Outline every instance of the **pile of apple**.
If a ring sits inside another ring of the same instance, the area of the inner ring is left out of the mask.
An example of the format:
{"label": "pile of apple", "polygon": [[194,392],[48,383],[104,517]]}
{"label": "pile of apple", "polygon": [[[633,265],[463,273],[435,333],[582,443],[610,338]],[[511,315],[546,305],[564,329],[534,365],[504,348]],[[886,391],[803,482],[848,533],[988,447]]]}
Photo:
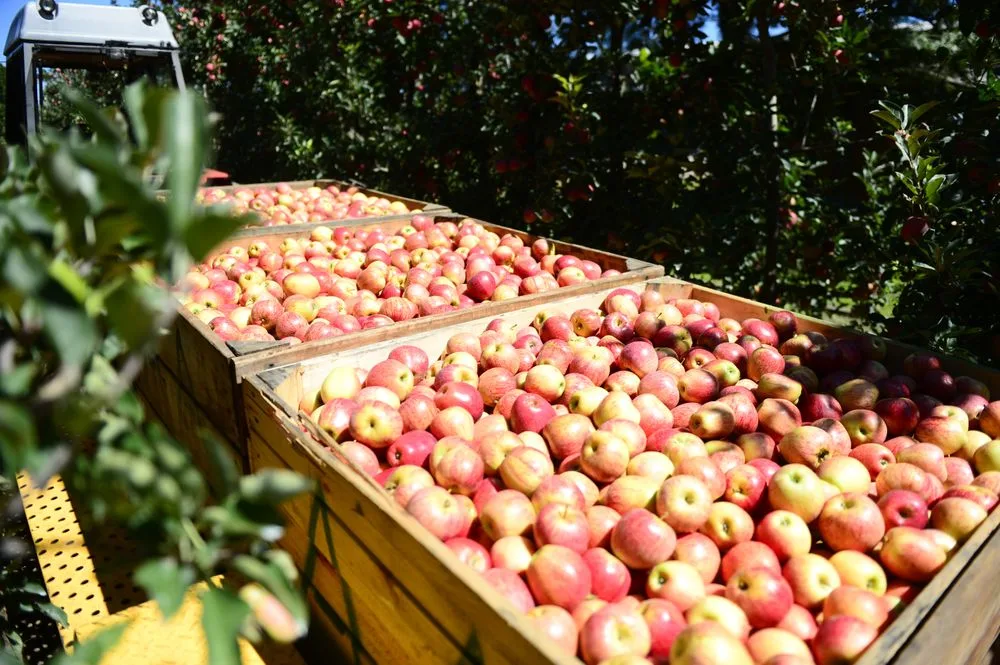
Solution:
{"label": "pile of apple", "polygon": [[556,252],[546,239],[538,239],[528,246],[517,235],[498,235],[471,219],[435,223],[432,218],[418,215],[394,234],[378,229],[315,227],[307,238],[286,238],[277,247],[259,240],[246,247],[235,245],[187,274],[179,296],[183,304],[224,340],[267,341],[284,338],[294,342],[318,340],[472,306],[485,301],[500,301],[619,274],[618,270],[604,270],[595,262]]}
{"label": "pile of apple", "polygon": [[972,378],[947,374],[933,355],[909,355],[896,375],[883,364],[887,349],[880,339],[828,339],[815,332],[798,333],[795,315],[781,310],[765,320],[723,318],[713,302],[665,300],[657,291],[614,290],[598,310],[543,312],[521,329],[499,318],[480,334],[454,333],[437,360],[415,346],[401,345],[369,370],[339,366],[299,405],[357,467],[374,477],[406,511],[523,612],[538,631],[587,663],[778,664],[854,662],[995,507],[1000,489],[1000,401],[989,402],[988,386]]}
{"label": "pile of apple", "polygon": [[406,214],[412,211],[404,203],[366,194],[353,186],[342,190],[337,185],[330,185],[324,188],[313,186],[295,190],[288,183],[279,183],[273,188],[238,188],[228,192],[219,188],[207,188],[198,191],[197,200],[205,205],[222,204],[228,205],[235,213],[255,213],[261,217],[263,226],[272,226],[337,221],[345,219]]}

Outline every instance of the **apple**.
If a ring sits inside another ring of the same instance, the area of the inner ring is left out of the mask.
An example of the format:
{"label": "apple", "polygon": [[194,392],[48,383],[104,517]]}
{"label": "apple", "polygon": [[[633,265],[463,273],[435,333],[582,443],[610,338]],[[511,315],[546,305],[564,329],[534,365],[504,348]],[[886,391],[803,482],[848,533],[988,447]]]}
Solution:
{"label": "apple", "polygon": [[446,541],[445,545],[454,552],[461,562],[480,573],[483,573],[492,567],[492,563],[489,551],[478,542],[462,537],[455,537]]}
{"label": "apple", "polygon": [[710,538],[700,533],[690,533],[679,538],[674,552],[673,559],[689,563],[697,569],[706,585],[712,583],[718,573],[721,563],[721,556],[718,548]]}
{"label": "apple", "polygon": [[585,497],[571,477],[563,474],[546,477],[539,485],[531,497],[532,504],[539,513],[545,507],[550,504],[559,504],[573,507],[583,511],[587,506]]}
{"label": "apple", "polygon": [[842,492],[867,493],[872,479],[866,466],[859,460],[846,455],[831,457],[824,460],[817,469],[817,474],[821,479],[834,485]]}
{"label": "apple", "polygon": [[511,570],[518,573],[526,571],[536,550],[531,540],[521,536],[505,536],[496,540],[492,545],[490,552],[491,561],[494,566]]}
{"label": "apple", "polygon": [[887,588],[887,580],[885,571],[879,563],[866,554],[852,550],[843,550],[833,554],[829,560],[837,571],[843,585],[866,590],[878,596],[884,595]]}
{"label": "apple", "polygon": [[627,475],[644,477],[654,479],[660,483],[673,474],[674,470],[674,466],[669,457],[662,453],[651,451],[646,451],[638,454],[630,460],[626,471]]}
{"label": "apple", "polygon": [[657,564],[668,559],[673,552],[676,544],[676,536],[673,529],[665,522],[645,509],[638,508],[627,511],[612,529],[610,540],[611,550],[627,567],[634,569],[648,569]]}
{"label": "apple", "polygon": [[603,505],[610,507],[623,515],[633,508],[641,508],[650,509],[654,506],[658,492],[663,482],[657,478],[652,478],[640,476],[624,476],[615,480],[600,491],[599,500]]}
{"label": "apple", "polygon": [[757,567],[739,569],[729,580],[726,587],[726,597],[741,608],[753,628],[767,628],[776,626],[787,614],[793,602],[793,595],[791,586],[779,573],[769,569]]}
{"label": "apple", "polygon": [[[759,381],[762,376],[766,374],[780,374],[785,369],[785,361],[782,355],[777,349],[772,346],[762,346],[749,353],[746,373],[747,377],[755,381]],[[762,342],[766,340],[761,339]]]}
{"label": "apple", "polygon": [[760,542],[752,541],[746,541],[737,544],[726,552],[722,559],[721,566],[721,575],[723,584],[727,583],[737,572],[753,568],[763,568],[781,575],[781,565],[776,554],[766,545]]}
{"label": "apple", "polygon": [[[758,630],[751,635],[746,644],[747,648],[755,663],[768,663],[772,665],[793,665],[793,663],[803,663],[807,664],[812,662],[812,653],[803,639],[787,630],[772,627]],[[781,657],[788,657],[787,662],[782,662]]]}
{"label": "apple", "polygon": [[517,490],[503,489],[487,501],[480,512],[480,523],[485,533],[494,541],[507,536],[521,536],[531,529],[536,519],[536,513],[529,498]]}
{"label": "apple", "polygon": [[896,463],[888,466],[880,472],[875,481],[877,495],[881,498],[891,490],[904,489],[918,493],[929,502],[930,498],[927,494],[928,482],[928,474],[915,465],[904,463]]}
{"label": "apple", "polygon": [[913,436],[920,442],[931,443],[939,447],[945,455],[950,455],[959,451],[964,446],[967,436],[967,427],[963,427],[963,423],[955,418],[935,417],[924,418],[917,426]]}
{"label": "apple", "polygon": [[586,515],[582,509],[564,504],[553,503],[545,506],[539,511],[533,527],[535,542],[540,546],[551,544],[564,546],[581,554],[588,549],[589,539],[589,525]]}
{"label": "apple", "polygon": [[734,636],[721,625],[711,622],[701,622],[688,626],[675,637],[670,652],[669,662],[673,665],[706,665],[710,663],[724,663],[728,665],[753,665],[754,661],[751,657],[741,638]]}
{"label": "apple", "polygon": [[920,494],[904,489],[892,489],[880,497],[878,505],[887,529],[891,529],[900,526],[906,526],[921,529],[929,522],[929,515],[927,503]]}
{"label": "apple", "polygon": [[973,456],[973,462],[977,471],[981,474],[1000,471],[1000,439],[995,439],[977,448]]}
{"label": "apple", "polygon": [[962,484],[949,487],[942,496],[942,500],[946,498],[955,497],[963,498],[973,501],[982,507],[988,512],[991,512],[998,502],[998,498],[997,494],[988,488],[971,484]]}
{"label": "apple", "polygon": [[529,393],[525,393],[517,397],[512,406],[510,417],[512,431],[519,433],[526,431],[539,432],[556,416],[556,412],[551,405],[541,396]]}
{"label": "apple", "polygon": [[795,599],[795,603],[809,609],[818,608],[830,593],[841,584],[839,575],[834,567],[828,560],[817,554],[807,553],[794,556],[784,564],[783,575],[790,585]]}
{"label": "apple", "polygon": [[933,528],[943,531],[960,542],[966,539],[988,516],[987,510],[978,503],[970,499],[955,496],[940,499],[931,510],[930,523]]}
{"label": "apple", "polygon": [[711,401],[718,391],[718,382],[712,374],[702,369],[689,369],[677,380],[677,386],[680,397],[686,402],[705,403]]}
{"label": "apple", "polygon": [[839,402],[832,396],[824,393],[809,393],[802,396],[797,403],[803,422],[807,424],[822,419],[828,419],[839,420],[843,413],[843,409]]}
{"label": "apple", "polygon": [[649,627],[637,608],[633,609],[617,604],[608,604],[590,616],[580,631],[580,654],[587,665],[595,665],[599,663],[612,661],[612,659],[630,656],[641,658],[648,654],[652,645],[652,639]]}
{"label": "apple", "polygon": [[605,549],[600,547],[596,547],[586,550],[583,554],[583,558],[590,570],[592,583],[590,592],[596,597],[608,602],[617,602],[623,599],[628,593],[631,582],[631,578],[628,568],[618,559]]}
{"label": "apple", "polygon": [[784,399],[793,403],[797,403],[802,395],[803,389],[803,384],[783,374],[771,373],[767,373],[760,376],[756,393],[758,399],[773,398]]}
{"label": "apple", "polygon": [[812,537],[807,524],[798,514],[785,510],[774,510],[765,515],[757,525],[755,536],[756,540],[770,548],[781,563],[795,556],[808,553],[812,545]]}
{"label": "apple", "polygon": [[716,623],[725,629],[733,637],[745,642],[751,631],[751,627],[748,618],[740,606],[723,595],[714,595],[708,594],[685,613],[689,626],[707,622]]}
{"label": "apple", "polygon": [[590,529],[590,539],[588,544],[591,548],[596,547],[602,547],[606,548],[610,547],[610,539],[611,533],[614,527],[621,519],[621,514],[609,507],[600,505],[594,505],[589,507],[586,511],[588,522]]}
{"label": "apple", "polygon": [[752,538],[754,527],[752,518],[745,510],[734,504],[723,501],[714,503],[710,507],[708,519],[700,531],[706,535],[723,551],[739,543],[748,541]]}
{"label": "apple", "polygon": [[[358,404],[350,399],[336,398],[325,403],[317,410],[313,412],[313,419],[317,425],[337,441],[343,441],[350,436],[350,422],[353,415],[359,408]],[[421,465],[423,460],[419,462],[406,462]]]}
{"label": "apple", "polygon": [[870,480],[874,481],[882,470],[892,464],[896,463],[895,455],[885,446],[880,444],[868,443],[870,444],[862,444],[852,449],[849,455],[850,457],[859,461],[864,465],[868,472]]}
{"label": "apple", "polygon": [[743,450],[745,459],[749,462],[755,459],[771,459],[774,455],[776,449],[776,445],[774,439],[768,435],[761,432],[750,432],[739,436],[735,443]]}
{"label": "apple", "polygon": [[715,439],[727,437],[733,430],[735,426],[735,415],[732,408],[723,402],[716,401],[703,404],[689,420],[688,426],[692,433],[704,439]]}
{"label": "apple", "polygon": [[938,572],[947,559],[947,553],[927,532],[908,526],[896,526],[887,531],[879,554],[881,562],[888,572],[904,580],[914,582],[926,582]]}
{"label": "apple", "polygon": [[824,600],[823,611],[824,620],[837,616],[853,616],[878,629],[889,619],[889,609],[887,601],[882,597],[871,592],[857,587],[845,585],[837,588]]}
{"label": "apple", "polygon": [[627,469],[630,458],[630,450],[627,443],[613,432],[598,430],[589,434],[583,445],[580,456],[581,468],[584,473],[596,482],[605,483],[610,482],[623,475]]}
{"label": "apple", "polygon": [[648,394],[656,398],[665,406],[669,409],[674,408],[679,402],[680,397],[677,385],[677,379],[667,372],[656,370],[641,377],[639,388],[639,395]]}
{"label": "apple", "polygon": [[361,404],[357,410],[351,415],[349,427],[350,435],[357,441],[375,449],[387,448],[403,434],[403,422],[399,412],[388,405],[378,402],[367,402]]}
{"label": "apple", "polygon": [[878,636],[877,628],[853,616],[838,615],[824,620],[813,640],[812,649],[818,665],[838,665],[842,663],[853,663]]}
{"label": "apple", "polygon": [[534,555],[526,572],[527,581],[534,597],[539,604],[551,604],[571,610],[591,592],[591,578],[590,569],[580,554],[564,546],[548,544],[540,547]]}
{"label": "apple", "polygon": [[815,470],[826,460],[841,455],[845,455],[851,451],[838,446],[827,432],[817,427],[807,425],[794,428],[782,437],[777,448],[782,455],[789,463],[803,464]]}
{"label": "apple", "polygon": [[749,512],[753,512],[760,502],[766,489],[767,481],[763,473],[753,466],[748,464],[741,464],[729,470],[726,475],[727,487],[724,496],[725,500],[736,505]]}
{"label": "apple", "polygon": [[659,598],[650,598],[640,604],[639,611],[649,629],[651,640],[651,644],[648,657],[665,661],[669,657],[671,647],[678,634],[686,627],[687,623],[680,609],[670,602]]}
{"label": "apple", "polygon": [[661,599],[669,601],[681,612],[685,612],[706,596],[705,584],[700,571],[691,564],[683,561],[675,560],[660,562],[651,568],[646,581],[645,590],[648,597]]}
{"label": "apple", "polygon": [[885,534],[885,524],[878,505],[864,493],[842,493],[828,500],[824,506],[818,519],[817,524],[824,543],[836,551],[844,550],[869,551],[877,545]]}
{"label": "apple", "polygon": [[503,568],[492,568],[483,573],[484,580],[511,603],[521,614],[529,611],[536,606],[532,594],[524,580],[516,572]]}
{"label": "apple", "polygon": [[465,522],[465,513],[461,505],[446,489],[439,487],[426,487],[416,492],[408,502],[405,510],[437,538],[445,540],[458,536],[462,530]]}
{"label": "apple", "polygon": [[484,465],[479,453],[467,445],[456,441],[452,442],[447,439],[442,439],[433,446],[429,458],[429,468],[438,486],[442,487],[455,494],[472,495],[484,479]]}
{"label": "apple", "polygon": [[810,468],[801,464],[788,464],[779,469],[768,484],[768,496],[771,506],[776,509],[789,511],[796,514],[809,524],[820,515],[826,498],[821,486],[822,481]]}
{"label": "apple", "polygon": [[758,407],[759,430],[778,441],[786,434],[802,424],[801,415],[795,405],[788,400],[769,398],[762,401]]}
{"label": "apple", "polygon": [[546,453],[529,446],[520,446],[510,451],[500,465],[498,471],[507,488],[519,491],[530,497],[546,478],[551,477],[554,473],[553,463]]}
{"label": "apple", "polygon": [[880,399],[875,405],[874,410],[885,422],[888,436],[892,437],[911,434],[918,425],[920,418],[919,409],[913,401],[904,397]]}
{"label": "apple", "polygon": [[866,409],[857,409],[848,412],[843,415],[840,422],[848,432],[853,447],[866,443],[883,443],[887,436],[887,425],[876,412]]}

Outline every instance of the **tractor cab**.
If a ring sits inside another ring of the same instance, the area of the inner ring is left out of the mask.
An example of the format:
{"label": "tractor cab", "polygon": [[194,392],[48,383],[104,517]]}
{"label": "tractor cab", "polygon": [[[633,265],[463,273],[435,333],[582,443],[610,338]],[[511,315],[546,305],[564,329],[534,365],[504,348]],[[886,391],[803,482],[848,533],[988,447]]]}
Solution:
{"label": "tractor cab", "polygon": [[6,138],[9,143],[27,144],[27,139],[42,123],[64,129],[58,125],[71,123],[57,91],[62,84],[79,88],[99,103],[120,105],[125,86],[145,76],[157,85],[184,89],[178,44],[164,15],[151,7],[96,6],[39,0],[24,5],[14,17],[4,48],[6,59]]}

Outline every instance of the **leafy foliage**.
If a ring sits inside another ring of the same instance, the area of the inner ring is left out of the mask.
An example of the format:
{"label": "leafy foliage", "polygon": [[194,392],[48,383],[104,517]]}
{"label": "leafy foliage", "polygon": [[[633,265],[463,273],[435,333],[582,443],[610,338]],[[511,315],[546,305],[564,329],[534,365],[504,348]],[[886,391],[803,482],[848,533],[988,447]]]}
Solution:
{"label": "leafy foliage", "polygon": [[[323,0],[284,2],[161,2],[182,44],[188,80],[203,88],[222,116],[218,150],[221,167],[242,182],[329,176],[357,178],[371,185],[444,202],[466,213],[663,262],[676,275],[882,332],[910,333],[948,349],[957,344],[985,360],[1000,358],[996,334],[967,334],[959,320],[924,316],[929,303],[899,295],[912,273],[884,268],[888,263],[913,261],[918,250],[898,236],[913,210],[895,173],[896,146],[880,137],[881,121],[869,113],[881,99],[917,106],[934,99],[941,172],[956,176],[940,196],[967,202],[969,217],[988,227],[1000,205],[1000,146],[988,123],[997,116],[999,18],[989,2],[822,0],[806,2],[709,2],[705,0],[450,2]],[[932,308],[950,308],[952,290],[930,293]],[[965,256],[974,273],[989,255]],[[710,17],[721,35],[715,41],[705,36]],[[943,338],[926,326],[933,325],[953,328]]]}
{"label": "leafy foliage", "polygon": [[[66,101],[88,125],[89,137],[74,129],[65,134],[46,131],[32,139],[32,162],[18,149],[7,147],[0,172],[0,455],[5,476],[25,468],[37,484],[60,472],[96,521],[113,520],[135,529],[154,558],[140,567],[135,578],[168,617],[176,611],[187,588],[197,579],[213,584],[205,599],[205,624],[215,663],[233,663],[237,634],[260,635],[252,607],[233,590],[218,588],[212,580],[218,574],[236,570],[279,599],[296,630],[282,639],[295,639],[306,627],[306,608],[296,588],[294,567],[274,565],[288,556],[271,548],[283,530],[276,504],[309,488],[309,482],[293,473],[277,470],[238,480],[236,469],[219,468],[224,488],[216,503],[208,494],[205,480],[188,455],[159,425],[148,423],[130,384],[176,310],[164,285],[176,282],[196,260],[247,220],[193,203],[209,142],[210,124],[201,96],[148,88],[138,83],[125,91],[124,112],[102,110],[78,93],[66,91]],[[89,651],[80,650],[66,662],[80,662]],[[224,594],[233,600],[224,604],[211,601]],[[156,190],[163,185],[171,190],[164,198]]]}

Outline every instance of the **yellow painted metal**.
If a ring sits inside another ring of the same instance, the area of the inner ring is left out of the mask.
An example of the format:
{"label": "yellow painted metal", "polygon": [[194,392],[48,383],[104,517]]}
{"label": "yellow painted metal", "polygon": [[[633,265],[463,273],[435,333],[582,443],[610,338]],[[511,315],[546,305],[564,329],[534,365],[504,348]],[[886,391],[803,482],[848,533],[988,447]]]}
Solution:
{"label": "yellow painted metal", "polygon": [[[205,585],[196,585],[190,589],[180,610],[169,622],[164,622],[157,606],[133,582],[131,576],[139,560],[137,549],[122,530],[104,526],[83,532],[63,481],[55,476],[44,488],[34,488],[26,474],[20,474],[18,484],[30,532],[51,601],[66,612],[69,625],[61,628],[62,643],[68,647],[120,622],[130,622],[118,645],[102,659],[102,665],[195,665],[208,662],[207,646],[201,626],[201,605],[198,595]],[[300,665],[304,662],[294,648],[268,646],[265,660],[249,642],[241,639],[240,646],[243,665]]]}
{"label": "yellow painted metal", "polygon": [[[134,665],[141,662],[145,665],[194,665],[207,662],[207,646],[201,624],[202,605],[198,596],[207,586],[202,583],[191,588],[178,612],[167,622],[162,621],[162,617],[154,601],[149,601],[115,614],[99,618],[78,631],[77,638],[82,641],[103,630],[124,622],[130,622],[118,643],[101,661],[101,665]],[[269,656],[266,662],[270,665],[298,665],[303,662],[293,648],[281,649],[279,656]],[[249,642],[240,639],[241,660],[243,665],[264,665],[265,662]]]}
{"label": "yellow painted metal", "polygon": [[30,532],[48,592],[53,603],[66,613],[70,625],[60,628],[64,644],[70,641],[76,628],[109,614],[108,606],[82,531],[63,481],[58,476],[51,479],[45,488],[35,489],[26,474],[19,474],[18,483]]}

